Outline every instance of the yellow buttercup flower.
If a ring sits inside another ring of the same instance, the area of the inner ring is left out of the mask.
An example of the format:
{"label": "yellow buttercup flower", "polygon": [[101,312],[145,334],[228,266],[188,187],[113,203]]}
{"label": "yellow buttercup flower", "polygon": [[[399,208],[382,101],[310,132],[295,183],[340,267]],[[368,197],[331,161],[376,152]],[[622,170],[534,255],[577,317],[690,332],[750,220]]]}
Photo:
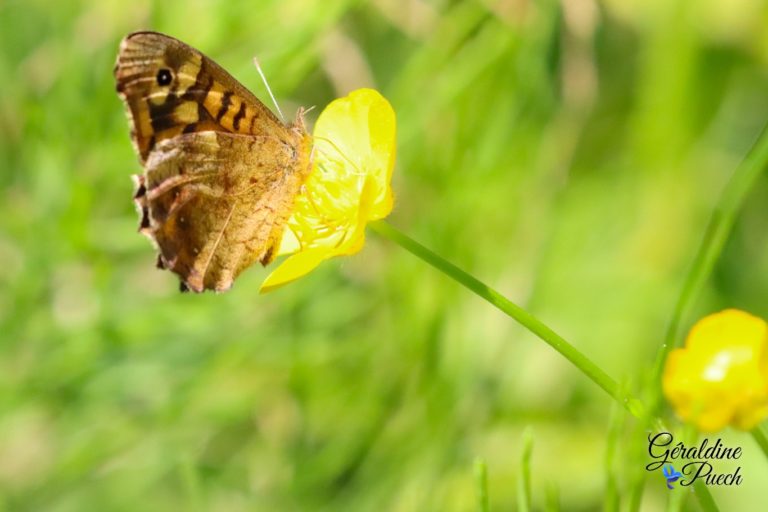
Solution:
{"label": "yellow buttercup flower", "polygon": [[682,349],[673,350],[667,359],[662,381],[664,393],[679,417],[695,425],[699,430],[712,432],[720,430],[729,424],[744,430],[751,429],[768,416],[768,325],[764,320],[739,310],[730,309],[706,317],[697,322],[691,330]]}
{"label": "yellow buttercup flower", "polygon": [[365,227],[368,222],[386,217],[392,209],[393,197],[390,185],[395,157],[396,120],[392,107],[376,90],[360,89],[330,103],[319,116],[314,129],[314,160],[313,169],[294,205],[294,211],[287,224],[278,255],[291,255],[262,283],[261,292],[268,291],[301,277],[315,268],[323,261],[334,256],[354,254],[364,245]]}

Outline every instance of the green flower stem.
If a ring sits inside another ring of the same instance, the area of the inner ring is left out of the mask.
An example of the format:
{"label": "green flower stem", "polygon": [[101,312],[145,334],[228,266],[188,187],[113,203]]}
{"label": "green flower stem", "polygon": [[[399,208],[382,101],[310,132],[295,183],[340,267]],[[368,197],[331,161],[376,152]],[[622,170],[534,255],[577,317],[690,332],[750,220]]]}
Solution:
{"label": "green flower stem", "polygon": [[[707,486],[703,481],[697,479],[691,488],[698,501],[700,508],[705,512],[718,512],[718,507]],[[670,512],[677,512],[681,510],[688,510],[687,502],[688,498],[687,493],[670,493],[669,497],[667,510]],[[680,433],[680,437],[685,445],[690,446],[696,443],[699,434],[695,427],[690,424],[686,424]]]}
{"label": "green flower stem", "polygon": [[685,279],[683,288],[675,306],[662,346],[659,348],[652,375],[652,380],[657,390],[655,399],[658,403],[660,396],[660,379],[666,357],[672,349],[682,343],[681,326],[684,318],[709,276],[729,236],[738,212],[757,179],[768,163],[768,126],[761,134],[726,186],[708,224],[703,239],[694,259],[693,264]]}
{"label": "green flower stem", "polygon": [[698,500],[699,505],[704,512],[719,512],[719,509],[710,492],[705,483],[697,479],[693,486],[693,490]]}
{"label": "green flower stem", "polygon": [[750,431],[753,438],[758,445],[761,449],[767,460],[768,458],[768,437],[764,429],[759,425]]}
{"label": "green flower stem", "polygon": [[368,225],[377,233],[391,240],[487,301],[522,325],[557,351],[636,417],[645,417],[645,407],[637,400],[622,391],[618,384],[594,363],[541,321],[525,310],[512,302],[495,290],[433,252],[384,221],[377,221]]}

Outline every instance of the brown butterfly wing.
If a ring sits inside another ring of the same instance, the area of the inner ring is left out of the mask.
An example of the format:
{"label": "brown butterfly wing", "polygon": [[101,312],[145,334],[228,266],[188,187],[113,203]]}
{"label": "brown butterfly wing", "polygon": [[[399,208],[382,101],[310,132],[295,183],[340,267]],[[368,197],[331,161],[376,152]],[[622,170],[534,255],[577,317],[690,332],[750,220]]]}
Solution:
{"label": "brown butterfly wing", "polygon": [[156,143],[189,132],[211,130],[244,134],[273,136],[285,141],[290,139],[290,128],[284,124],[249,91],[217,64],[197,50],[174,38],[155,32],[136,32],[127,36],[121,43],[115,69],[117,91],[126,104],[132,126],[132,136],[142,164]]}
{"label": "brown butterfly wing", "polygon": [[209,288],[218,291],[228,290],[236,276],[254,262],[268,263],[279,247],[284,226],[290,214],[294,199],[306,177],[309,161],[273,137],[249,136],[212,131],[185,134],[159,142],[147,159],[145,176],[140,177],[136,201],[142,212],[142,231],[155,240],[160,252],[159,265],[178,274],[189,289],[199,292]]}
{"label": "brown butterfly wing", "polygon": [[184,287],[195,291],[228,289],[237,275],[256,260],[266,265],[278,250],[282,233],[301,185],[309,174],[311,137],[305,131],[300,116],[294,125],[284,125],[257,98],[219,66],[198,51],[173,38],[155,32],[139,32],[128,35],[121,43],[115,70],[118,92],[126,105],[132,127],[132,138],[146,174],[137,177],[138,187],[135,198],[141,213],[141,230],[156,242],[160,253],[157,264],[178,274]]}

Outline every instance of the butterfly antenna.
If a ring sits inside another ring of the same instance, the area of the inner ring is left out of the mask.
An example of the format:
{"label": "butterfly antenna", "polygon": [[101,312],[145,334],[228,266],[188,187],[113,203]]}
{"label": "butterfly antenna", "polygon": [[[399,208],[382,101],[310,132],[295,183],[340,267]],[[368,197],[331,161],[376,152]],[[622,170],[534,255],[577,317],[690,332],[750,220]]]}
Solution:
{"label": "butterfly antenna", "polygon": [[263,71],[257,58],[254,57],[253,61],[256,68],[258,72],[264,83],[268,93],[275,106],[278,113],[282,121],[285,123],[285,118],[280,108],[278,103],[275,98],[269,85],[266,77]]}

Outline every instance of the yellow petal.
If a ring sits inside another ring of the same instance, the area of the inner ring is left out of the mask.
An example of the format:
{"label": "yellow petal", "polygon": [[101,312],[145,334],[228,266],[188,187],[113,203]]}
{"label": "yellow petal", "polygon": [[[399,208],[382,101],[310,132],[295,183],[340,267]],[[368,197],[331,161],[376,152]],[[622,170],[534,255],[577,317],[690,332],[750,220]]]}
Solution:
{"label": "yellow petal", "polygon": [[393,201],[390,183],[395,160],[396,134],[396,120],[394,111],[388,101],[373,89],[359,89],[342,98],[336,99],[326,107],[319,117],[315,126],[314,135],[319,153],[316,157],[319,164],[329,158],[341,162],[349,167],[348,172],[373,178],[374,194],[372,213],[375,219],[384,218],[391,210]]}
{"label": "yellow petal", "polygon": [[327,250],[321,248],[302,251],[290,256],[277,267],[264,281],[260,289],[261,294],[271,291],[299,278],[308,273],[318,266],[327,256]]}
{"label": "yellow petal", "polygon": [[356,225],[348,231],[345,240],[332,249],[332,255],[351,255],[362,249],[365,239],[365,229],[367,222],[370,218],[370,212],[374,206],[375,196],[374,198],[375,188],[374,181],[370,176],[366,178],[360,197],[360,203],[358,209],[358,216]]}
{"label": "yellow petal", "polygon": [[746,430],[753,427],[768,415],[768,325],[762,319],[737,310],[727,310],[703,318],[691,330],[686,340],[685,347],[671,352],[666,363],[662,381],[664,393],[679,417],[695,425],[702,431],[717,431],[729,424]]}
{"label": "yellow petal", "polygon": [[323,260],[335,256],[354,254],[364,246],[366,223],[385,217],[391,211],[393,203],[391,180],[395,156],[396,128],[395,114],[390,104],[376,90],[360,89],[330,103],[319,116],[314,130],[313,169],[295,201],[293,212],[287,223],[278,255],[293,254],[269,276],[262,286],[262,291],[270,290],[296,279],[315,268]]}

